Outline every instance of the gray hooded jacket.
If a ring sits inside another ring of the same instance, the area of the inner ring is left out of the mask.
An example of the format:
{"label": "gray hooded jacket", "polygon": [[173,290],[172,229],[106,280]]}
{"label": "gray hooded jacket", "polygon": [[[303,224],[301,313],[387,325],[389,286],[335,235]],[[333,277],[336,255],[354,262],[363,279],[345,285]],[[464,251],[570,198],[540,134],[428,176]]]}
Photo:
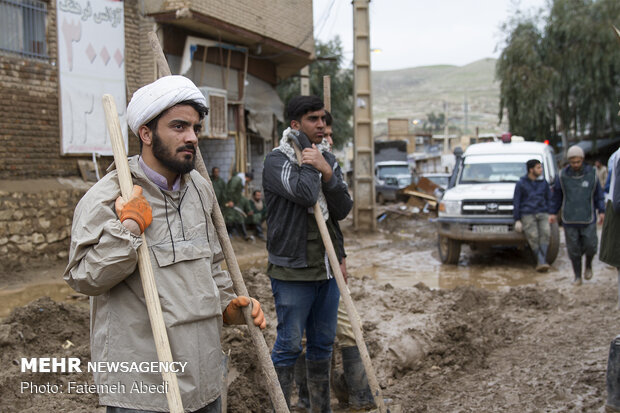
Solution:
{"label": "gray hooded jacket", "polygon": [[[163,191],[146,177],[135,156],[129,159],[134,183],[141,186],[153,212],[153,223],[144,230],[174,362],[187,362],[183,372],[177,375],[185,411],[196,411],[220,397],[222,354],[220,340],[223,310],[235,296],[229,274],[219,267],[223,256],[210,216],[214,198],[212,189],[196,170],[182,176],[180,191]],[[76,207],[74,215],[69,260],[63,279],[75,290],[91,296],[91,361],[116,362],[157,362],[157,355],[137,264],[137,249],[142,239],[132,235],[120,222],[115,212],[114,203],[120,193],[116,171],[112,171],[89,190]],[[141,410],[168,411],[166,395],[159,393],[137,393],[132,391],[139,383],[161,385],[163,380],[160,372],[94,372],[95,385],[124,384],[123,391],[99,392],[100,404]]]}

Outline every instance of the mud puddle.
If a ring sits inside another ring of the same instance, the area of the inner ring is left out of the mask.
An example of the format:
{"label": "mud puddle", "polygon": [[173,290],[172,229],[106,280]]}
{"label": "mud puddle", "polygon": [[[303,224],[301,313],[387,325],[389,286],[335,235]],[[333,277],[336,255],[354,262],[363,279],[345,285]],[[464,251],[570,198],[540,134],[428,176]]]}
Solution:
{"label": "mud puddle", "polygon": [[[87,297],[71,289],[62,278],[67,263],[58,261],[43,267],[43,263],[38,263],[23,271],[16,277],[12,274],[3,274],[0,278],[0,320],[6,318],[14,308],[23,306],[41,297],[47,296],[57,302],[73,302],[83,300],[86,306],[88,304]],[[259,240],[248,242],[234,238],[232,242],[238,264],[242,271],[252,267],[266,267],[266,259],[267,255],[264,242]],[[222,267],[226,268],[225,262]]]}
{"label": "mud puddle", "polygon": [[565,278],[570,274],[571,270],[565,263],[565,247],[562,239],[559,256],[548,273],[537,273],[534,269],[534,259],[528,249],[507,248],[471,249],[468,245],[463,245],[458,265],[445,265],[441,263],[436,246],[436,233],[433,225],[424,220],[419,221],[398,219],[381,228],[379,232],[363,237],[363,240],[348,239],[347,252],[347,265],[350,275],[360,278],[369,277],[382,284],[388,283],[397,288],[411,287],[421,283],[432,289],[452,289],[464,286],[470,286],[495,291],[508,291],[511,287],[529,286]]}

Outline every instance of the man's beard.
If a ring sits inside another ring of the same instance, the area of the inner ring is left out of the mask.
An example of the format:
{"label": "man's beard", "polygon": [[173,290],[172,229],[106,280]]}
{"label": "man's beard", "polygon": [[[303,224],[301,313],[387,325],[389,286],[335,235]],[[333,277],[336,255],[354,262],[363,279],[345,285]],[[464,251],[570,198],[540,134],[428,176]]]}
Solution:
{"label": "man's beard", "polygon": [[153,145],[152,149],[154,157],[164,166],[170,170],[179,174],[184,174],[189,172],[194,169],[196,157],[195,153],[196,149],[194,145],[190,144],[187,144],[176,149],[176,152],[179,152],[190,149],[194,153],[190,158],[189,155],[185,155],[185,159],[181,160],[174,157],[175,154],[171,154],[169,150],[164,146],[162,141],[158,134],[154,131],[153,136]]}

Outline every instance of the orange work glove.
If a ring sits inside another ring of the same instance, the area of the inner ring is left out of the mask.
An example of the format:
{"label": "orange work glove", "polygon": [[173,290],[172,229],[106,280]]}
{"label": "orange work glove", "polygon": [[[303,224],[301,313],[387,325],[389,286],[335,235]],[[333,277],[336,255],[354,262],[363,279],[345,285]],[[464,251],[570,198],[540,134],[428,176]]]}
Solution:
{"label": "orange work glove", "polygon": [[116,212],[121,222],[130,219],[136,222],[140,229],[140,233],[143,233],[146,228],[152,223],[152,210],[150,205],[146,199],[142,194],[142,188],[134,184],[132,193],[128,201],[126,201],[120,196],[116,199],[115,206]]}
{"label": "orange work glove", "polygon": [[[243,296],[239,296],[231,301],[226,308],[223,314],[223,321],[227,324],[244,324],[245,322],[241,308],[250,305],[250,298]],[[254,324],[264,330],[266,326],[266,321],[259,302],[255,299],[251,298],[252,302],[252,310],[251,314],[254,320]]]}

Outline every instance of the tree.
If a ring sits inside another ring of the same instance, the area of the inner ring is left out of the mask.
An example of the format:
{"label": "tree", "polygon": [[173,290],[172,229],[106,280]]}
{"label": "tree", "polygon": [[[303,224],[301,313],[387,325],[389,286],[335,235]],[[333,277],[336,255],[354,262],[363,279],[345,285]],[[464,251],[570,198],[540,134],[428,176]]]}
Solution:
{"label": "tree", "polygon": [[[315,47],[316,60],[310,64],[310,93],[323,98],[323,76],[329,75],[331,79],[331,113],[334,119],[332,127],[334,131],[334,146],[340,148],[351,139],[353,132],[351,122],[353,111],[353,74],[352,69],[343,68],[343,52],[340,37],[324,43],[317,40]],[[286,104],[293,96],[300,95],[300,77],[291,77],[279,83],[277,89],[281,99]]]}
{"label": "tree", "polygon": [[566,151],[571,136],[590,135],[596,144],[596,138],[615,133],[617,103],[620,92],[620,50],[617,46],[611,26],[620,24],[620,3],[616,0],[553,0],[544,29],[540,32],[533,21],[521,18],[507,30],[506,47],[502,50],[496,76],[500,82],[500,121],[503,109],[507,109],[511,131],[528,137],[561,136],[563,150]]}
{"label": "tree", "polygon": [[549,104],[551,95],[547,86],[552,78],[552,70],[544,64],[544,53],[541,34],[533,21],[525,20],[517,24],[510,34],[507,44],[500,56],[496,66],[496,77],[501,81],[500,94],[499,124],[502,120],[505,108],[508,112],[509,128],[512,133],[541,141],[550,136],[551,129],[553,122],[553,114]]}
{"label": "tree", "polygon": [[443,129],[445,125],[445,113],[442,112],[437,115],[433,112],[426,114],[427,118],[423,122],[423,130],[432,132],[439,131]]}

